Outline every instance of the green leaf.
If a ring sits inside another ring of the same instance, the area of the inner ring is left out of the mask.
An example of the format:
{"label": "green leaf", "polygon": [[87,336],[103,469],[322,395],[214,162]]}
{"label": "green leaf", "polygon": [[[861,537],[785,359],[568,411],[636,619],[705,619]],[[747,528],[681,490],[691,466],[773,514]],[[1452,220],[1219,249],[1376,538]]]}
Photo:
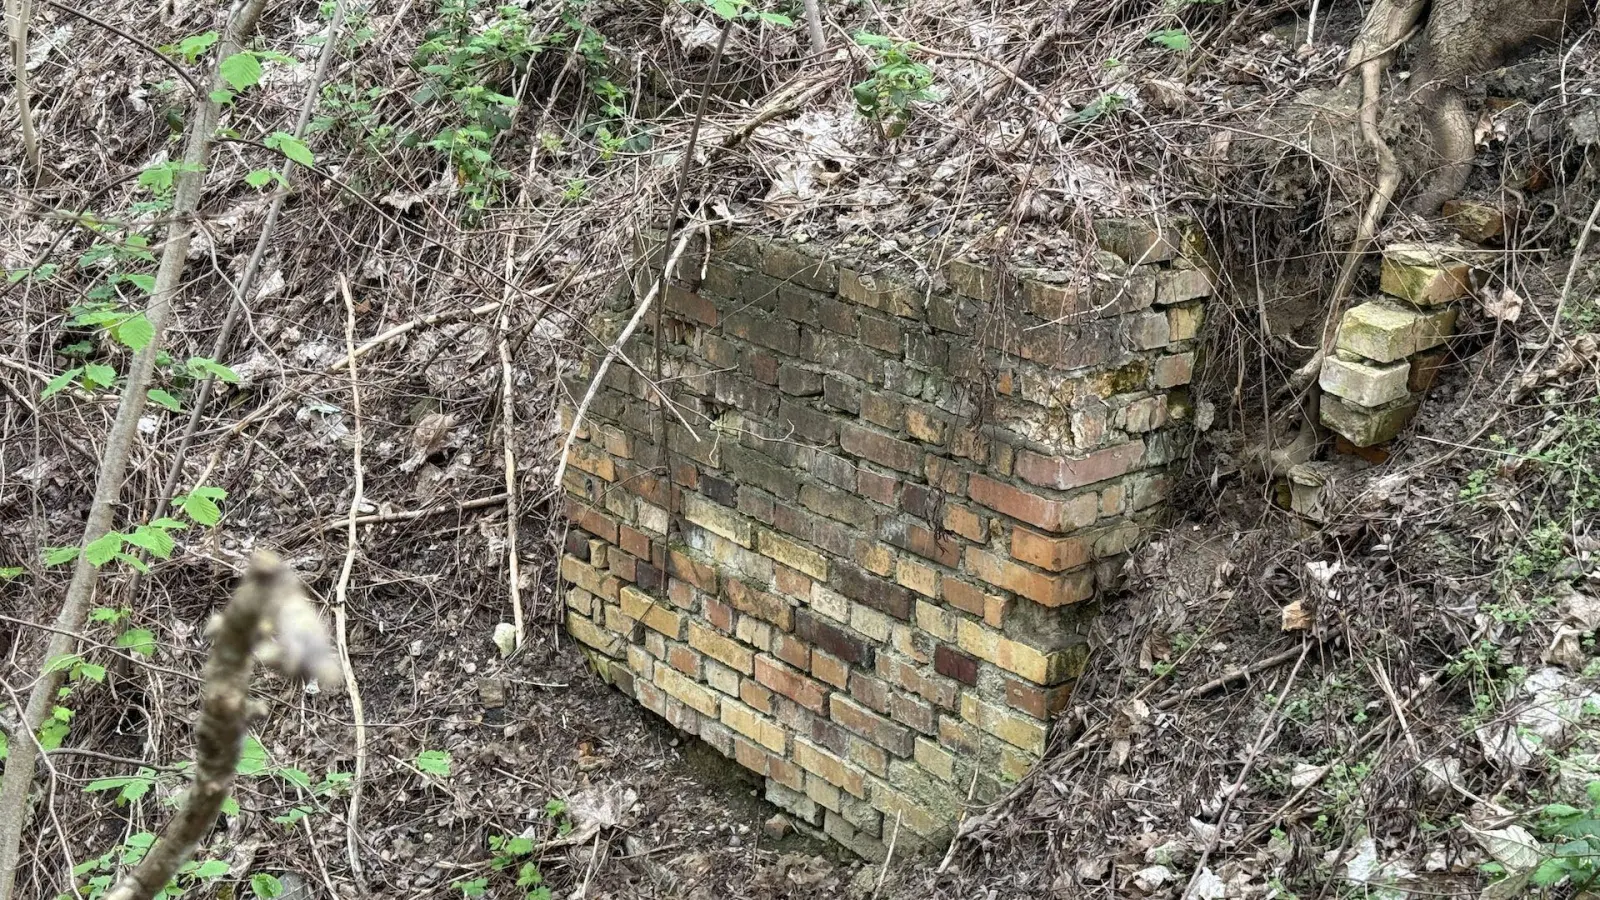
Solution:
{"label": "green leaf", "polygon": [[292,135],[284,132],[274,132],[265,139],[265,145],[280,152],[293,161],[307,167],[312,167],[315,163],[314,157],[305,143]]}
{"label": "green leaf", "polygon": [[208,96],[211,101],[216,103],[225,105],[231,103],[235,97],[234,93],[225,89],[217,89],[209,92]]}
{"label": "green leaf", "polygon": [[17,566],[13,567],[0,567],[0,581],[4,581],[13,579],[22,576],[26,570],[22,567]]}
{"label": "green leaf", "polygon": [[239,377],[231,368],[207,357],[191,357],[188,361],[188,368],[195,372],[209,375],[230,384],[239,384]]}
{"label": "green leaf", "polygon": [[311,780],[309,775],[302,770],[290,767],[276,769],[275,774],[294,785],[306,790],[311,789]]}
{"label": "green leaf", "polygon": [[452,759],[448,751],[430,750],[425,750],[418,753],[414,760],[414,764],[418,770],[424,773],[441,777],[449,777],[451,773]]}
{"label": "green leaf", "polygon": [[174,396],[164,389],[151,389],[147,394],[148,399],[160,406],[174,412],[178,412],[182,410],[181,404]]}
{"label": "green leaf", "polygon": [[41,399],[46,399],[66,388],[85,370],[80,366],[68,370],[51,379],[41,393]]}
{"label": "green leaf", "polygon": [[262,73],[262,68],[256,56],[248,51],[233,54],[219,64],[219,74],[235,92],[241,92],[259,83]]}
{"label": "green leaf", "polygon": [[91,384],[95,386],[109,386],[115,382],[117,375],[116,371],[112,366],[95,363],[89,363],[84,366],[84,379],[86,384]]}
{"label": "green leaf", "polygon": [[252,171],[245,176],[245,181],[247,185],[253,188],[260,189],[264,187],[268,184],[280,178],[279,173],[269,169],[258,169]]}
{"label": "green leaf", "polygon": [[116,560],[129,566],[141,574],[147,575],[151,571],[149,565],[139,558],[126,552],[119,552],[116,557]]}
{"label": "green leaf", "polygon": [[149,658],[154,656],[156,648],[155,636],[149,629],[129,629],[118,636],[114,643],[116,647],[126,649]]}
{"label": "green leaf", "polygon": [[105,679],[107,672],[104,666],[84,662],[77,667],[76,674],[80,677],[98,683],[103,683]]}
{"label": "green leaf", "polygon": [[283,894],[284,889],[280,880],[271,874],[263,873],[256,873],[251,876],[250,881],[251,890],[259,900],[274,900]]}
{"label": "green leaf", "polygon": [[59,719],[53,719],[42,724],[38,733],[38,740],[42,748],[47,751],[57,749],[62,745],[69,732],[69,726],[67,722]]}
{"label": "green leaf", "polygon": [[760,21],[785,27],[793,27],[795,23],[790,17],[781,14],[769,12],[761,12],[756,15]]}
{"label": "green leaf", "polygon": [[112,531],[105,534],[86,545],[84,549],[84,555],[91,564],[97,567],[101,566],[113,559],[122,549],[123,544],[127,536],[119,532]]}
{"label": "green leaf", "polygon": [[89,620],[92,622],[116,622],[127,616],[127,611],[108,607],[96,607],[89,613]]}
{"label": "green leaf", "polygon": [[129,274],[124,276],[126,280],[132,283],[141,290],[148,294],[153,294],[156,289],[156,277],[146,274]]}
{"label": "green leaf", "polygon": [[1552,817],[1567,817],[1579,815],[1582,811],[1570,805],[1558,803],[1553,803],[1545,806],[1542,811],[1544,815]]}
{"label": "green leaf", "polygon": [[167,559],[175,548],[175,540],[163,529],[146,525],[140,525],[130,534],[126,535],[127,542],[146,550],[158,558]]}
{"label": "green leaf", "polygon": [[143,312],[139,312],[128,318],[113,328],[113,334],[114,338],[132,350],[137,351],[142,349],[150,343],[155,337],[155,329]]}
{"label": "green leaf", "polygon": [[[153,193],[160,194],[171,190],[174,183],[177,166],[170,162],[144,169],[138,177],[137,183]],[[115,253],[115,248],[111,247],[111,252]]]}
{"label": "green leaf", "polygon": [[226,815],[235,816],[239,815],[240,809],[237,799],[230,795],[223,802],[221,806],[221,812]]}
{"label": "green leaf", "polygon": [[212,500],[225,500],[228,496],[228,492],[223,488],[215,486],[206,486],[202,485],[197,487],[191,491],[191,495]]}
{"label": "green leaf", "polygon": [[[183,56],[186,62],[193,62],[218,41],[220,35],[215,31],[208,31],[203,33],[186,37],[177,44],[175,49]],[[164,52],[170,49],[165,47],[161,48]]]}
{"label": "green leaf", "polygon": [[219,506],[209,498],[191,493],[174,499],[174,505],[180,509],[196,523],[202,526],[213,526],[219,523],[222,514]]}
{"label": "green leaf", "polygon": [[1193,46],[1193,40],[1190,35],[1180,29],[1165,29],[1150,33],[1147,38],[1154,43],[1174,51],[1189,51]]}
{"label": "green leaf", "polygon": [[451,886],[460,889],[464,897],[481,897],[487,895],[487,878],[480,877],[475,879],[455,882]]}
{"label": "green leaf", "polygon": [[213,859],[202,863],[193,871],[193,877],[200,879],[216,879],[229,873],[229,866],[225,861]]}
{"label": "green leaf", "polygon": [[46,566],[56,566],[75,560],[80,552],[80,548],[76,546],[70,547],[59,547],[53,548],[47,547],[43,549],[43,561]]}
{"label": "green leaf", "polygon": [[81,662],[81,658],[76,654],[64,654],[51,658],[42,668],[42,672],[46,674],[57,672],[68,671]]}
{"label": "green leaf", "polygon": [[262,743],[253,735],[247,735],[241,753],[236,769],[237,774],[251,776],[259,775],[266,771],[268,767],[267,751]]}

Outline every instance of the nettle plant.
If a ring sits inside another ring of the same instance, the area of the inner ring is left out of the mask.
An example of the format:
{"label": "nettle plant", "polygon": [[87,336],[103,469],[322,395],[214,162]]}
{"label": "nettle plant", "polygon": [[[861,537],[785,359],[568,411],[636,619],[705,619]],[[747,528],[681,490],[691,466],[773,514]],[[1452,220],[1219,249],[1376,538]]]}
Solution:
{"label": "nettle plant", "polygon": [[933,87],[933,69],[911,57],[916,45],[906,42],[898,42],[884,36],[860,31],[853,38],[869,51],[873,59],[868,78],[855,85],[852,90],[858,113],[877,124],[883,137],[893,139],[903,133],[916,103],[934,101],[941,97]]}
{"label": "nettle plant", "polygon": [[[351,779],[350,773],[329,772],[319,782],[300,769],[272,764],[264,746],[255,736],[247,736],[236,770],[242,787],[264,787],[275,782],[291,790],[301,800],[271,820],[286,827],[295,827],[302,819],[327,810],[322,801],[347,793]],[[187,783],[192,772],[192,761],[160,772],[143,766],[131,774],[98,779],[86,785],[83,792],[109,794],[118,808],[141,802],[160,786],[163,806],[178,807],[184,800],[181,785]],[[155,840],[154,833],[138,832],[99,855],[77,865],[73,875],[81,880],[77,892],[86,900],[98,900],[114,885],[118,870],[138,865]],[[213,896],[240,896],[227,885],[230,867],[219,859],[186,862],[171,882],[153,896],[158,900],[174,900],[192,892]],[[281,881],[271,873],[257,872],[247,877],[251,892],[259,900],[272,900],[285,892]],[[222,813],[230,817],[242,813],[235,792],[224,801]],[[73,894],[63,893],[55,900],[70,900]]]}

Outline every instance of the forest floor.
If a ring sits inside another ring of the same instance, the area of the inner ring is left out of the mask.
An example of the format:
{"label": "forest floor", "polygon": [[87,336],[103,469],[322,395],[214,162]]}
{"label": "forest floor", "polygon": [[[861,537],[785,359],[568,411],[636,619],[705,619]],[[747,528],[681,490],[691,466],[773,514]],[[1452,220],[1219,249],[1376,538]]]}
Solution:
{"label": "forest floor", "polygon": [[[159,386],[182,411],[148,408],[123,499],[122,528],[149,520],[172,470],[193,522],[145,577],[108,565],[54,721],[17,896],[100,895],[106,878],[139,854],[185,785],[207,618],[251,548],[275,547],[325,601],[352,553],[345,635],[364,708],[364,748],[347,697],[266,680],[237,802],[180,885],[190,896],[627,898],[1218,897],[1518,896],[1536,878],[1564,897],[1600,870],[1600,671],[1593,634],[1600,625],[1600,265],[1572,252],[1600,184],[1600,57],[1547,52],[1493,74],[1480,89],[1509,102],[1485,114],[1474,196],[1520,202],[1518,224],[1415,427],[1374,459],[1348,458],[1320,523],[1291,514],[1244,450],[1273,431],[1272,392],[1315,344],[1322,290],[1363,185],[1358,155],[1304,123],[1307,96],[1333,97],[1356,20],[1340,4],[1308,44],[1306,11],[1284,3],[1050,2],[869,10],[826,2],[842,28],[892,36],[812,58],[800,29],[744,20],[713,68],[720,21],[700,6],[569,2],[505,6],[451,0],[362,8],[331,35],[332,3],[276,3],[261,25],[262,76],[232,101]],[[552,490],[560,377],[584,351],[586,313],[616,294],[634,231],[665,220],[705,83],[719,85],[692,150],[691,213],[911,261],[953,244],[1034,265],[1068,266],[1088,254],[1077,227],[1093,213],[1174,204],[1202,220],[1232,279],[1208,326],[1208,364],[1195,391],[1217,414],[1182,471],[1182,517],[1140,552],[1131,593],[1107,603],[1089,672],[1053,731],[1049,757],[1000,804],[973,812],[947,857],[873,866],[783,829],[742,772],[600,683],[560,632],[554,578],[562,527]],[[38,4],[29,69],[51,178],[24,179],[17,133],[0,136],[0,268],[0,725],[9,741],[67,578],[47,550],[78,542],[128,346],[95,314],[136,308],[190,96],[174,69],[202,74],[221,10],[192,4],[101,3],[90,19]],[[278,188],[257,178],[309,96],[316,169],[298,172],[253,284],[239,285]],[[860,115],[852,87],[874,77],[922,93],[877,119]],[[183,450],[187,410],[214,357],[229,373]],[[528,643],[508,660],[493,641],[517,602]],[[245,296],[240,333],[213,347],[236,292]],[[368,351],[348,370],[347,316]],[[1401,216],[1386,239],[1437,233]],[[324,82],[311,73],[330,38],[337,58]],[[510,449],[518,514],[508,517],[505,452]],[[224,490],[214,528],[199,500]]]}

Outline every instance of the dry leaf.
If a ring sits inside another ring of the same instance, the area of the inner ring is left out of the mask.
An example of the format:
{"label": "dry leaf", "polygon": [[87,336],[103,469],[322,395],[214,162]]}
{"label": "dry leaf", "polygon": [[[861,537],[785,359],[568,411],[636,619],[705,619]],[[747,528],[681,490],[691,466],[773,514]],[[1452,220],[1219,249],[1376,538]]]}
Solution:
{"label": "dry leaf", "polygon": [[1303,600],[1296,600],[1281,610],[1281,630],[1286,632],[1304,630],[1309,629],[1313,622],[1313,614]]}

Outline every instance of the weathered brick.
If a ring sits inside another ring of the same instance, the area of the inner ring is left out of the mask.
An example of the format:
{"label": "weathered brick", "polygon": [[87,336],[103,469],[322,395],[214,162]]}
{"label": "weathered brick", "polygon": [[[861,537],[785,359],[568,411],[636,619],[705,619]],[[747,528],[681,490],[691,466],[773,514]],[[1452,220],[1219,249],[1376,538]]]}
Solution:
{"label": "weathered brick", "polygon": [[618,543],[618,523],[597,510],[579,503],[568,503],[568,518],[573,524],[608,543],[614,544]]}
{"label": "weathered brick", "polygon": [[802,330],[799,356],[826,369],[840,372],[873,384],[883,384],[885,377],[885,359],[881,354],[851,339],[807,329]]}
{"label": "weathered brick", "polygon": [[793,608],[786,598],[753,588],[738,579],[729,577],[723,579],[723,596],[728,604],[742,612],[768,622],[785,631],[794,630]]}
{"label": "weathered brick", "polygon": [[716,327],[720,318],[715,304],[698,293],[687,290],[669,282],[665,289],[665,308],[671,312],[708,327]]}
{"label": "weathered brick", "polygon": [[791,363],[781,363],[778,369],[778,387],[783,393],[795,396],[810,397],[822,394],[824,376],[819,372]]}
{"label": "weathered brick", "polygon": [[1060,500],[1043,497],[982,475],[975,475],[969,479],[968,494],[972,500],[999,513],[1048,531],[1068,531],[1093,523],[1098,516],[1098,497],[1091,492]]}
{"label": "weathered brick", "polygon": [[667,573],[673,577],[681,579],[702,590],[714,592],[718,589],[718,574],[715,567],[701,562],[676,549],[671,549],[667,556]]}
{"label": "weathered brick", "polygon": [[1361,406],[1376,407],[1404,397],[1408,394],[1407,385],[1410,373],[1410,363],[1402,361],[1387,365],[1376,365],[1342,359],[1337,356],[1329,356],[1324,359],[1318,384],[1325,393],[1343,398]]}
{"label": "weathered brick", "polygon": [[1419,409],[1420,400],[1416,399],[1376,409],[1358,406],[1337,398],[1327,397],[1319,403],[1320,417],[1322,424],[1343,436],[1358,447],[1374,446],[1390,440],[1406,427]]}
{"label": "weathered brick", "polygon": [[984,612],[984,591],[968,583],[951,578],[946,578],[942,586],[944,600],[955,608],[981,617]]}
{"label": "weathered brick", "polygon": [[896,583],[912,590],[926,597],[939,598],[941,575],[936,569],[902,557],[896,564],[895,577]]}
{"label": "weathered brick", "polygon": [[869,499],[890,507],[895,504],[900,481],[896,478],[865,469],[858,469],[856,492]]}
{"label": "weathered brick", "polygon": [[607,631],[595,625],[592,621],[573,612],[569,611],[566,617],[566,625],[569,634],[582,643],[608,656],[619,657],[624,653],[625,643],[620,635]]}
{"label": "weathered brick", "polygon": [[923,451],[915,445],[855,424],[845,423],[840,430],[841,447],[847,452],[902,472],[920,472],[923,467]]}
{"label": "weathered brick", "polygon": [[771,714],[773,710],[773,695],[771,691],[761,686],[756,682],[745,678],[739,683],[738,695],[741,700],[753,709],[765,714]]}
{"label": "weathered brick", "polygon": [[961,698],[961,713],[964,720],[993,735],[1036,756],[1042,756],[1047,738],[1047,726],[1031,718],[1018,715],[1003,708],[986,703],[969,693]]}
{"label": "weathered brick", "polygon": [[795,613],[795,631],[804,640],[856,666],[871,668],[873,659],[873,648],[864,641],[833,625],[808,610],[802,609]]}
{"label": "weathered brick", "polygon": [[895,519],[885,522],[880,533],[887,543],[952,568],[959,564],[961,548],[959,544],[949,537],[937,535],[931,530],[913,522]]}
{"label": "weathered brick", "polygon": [[919,318],[922,305],[921,293],[912,286],[883,275],[869,274],[847,267],[840,270],[839,295],[855,303],[905,318]]}
{"label": "weathered brick", "polygon": [[1165,270],[1157,274],[1157,288],[1155,302],[1164,306],[1212,296],[1214,290],[1213,276],[1209,270],[1202,268]]}
{"label": "weathered brick", "polygon": [[987,539],[989,529],[985,519],[965,507],[946,504],[943,506],[942,527],[946,530],[972,541],[983,541]]}
{"label": "weathered brick", "polygon": [[794,759],[802,768],[819,776],[829,783],[857,797],[866,798],[865,773],[857,766],[804,738],[794,738]]}
{"label": "weathered brick", "polygon": [[993,301],[995,297],[996,283],[995,273],[991,265],[985,262],[975,262],[963,260],[952,260],[944,266],[944,275],[953,291],[963,296],[986,302]]}
{"label": "weathered brick", "polygon": [[649,628],[675,640],[681,638],[685,618],[680,614],[669,609],[635,587],[629,586],[620,590],[620,601],[622,614],[628,618],[638,622]]}
{"label": "weathered brick", "polygon": [[654,683],[668,694],[702,715],[714,718],[718,715],[719,700],[716,693],[668,667],[656,666],[654,670]]}
{"label": "weathered brick", "polygon": [[1191,351],[1186,353],[1164,356],[1157,360],[1151,371],[1152,385],[1160,390],[1190,383],[1193,377],[1195,353]]}
{"label": "weathered brick", "polygon": [[812,651],[811,673],[819,680],[824,683],[840,689],[847,689],[851,672],[849,666],[844,660],[827,653],[819,648]]}
{"label": "weathered brick", "polygon": [[614,461],[609,454],[587,443],[574,443],[568,452],[567,459],[570,465],[608,482],[614,482],[616,478],[616,469]]}
{"label": "weathered brick", "polygon": [[955,757],[935,742],[926,738],[919,737],[915,740],[913,757],[916,763],[935,777],[946,782],[955,782]]}
{"label": "weathered brick", "polygon": [[879,519],[876,509],[869,503],[849,494],[819,485],[807,484],[802,486],[799,496],[802,505],[829,518],[852,525],[863,530],[875,530]]}
{"label": "weathered brick", "polygon": [[1079,567],[1090,562],[1090,542],[1079,536],[1058,537],[1040,534],[1020,527],[1012,529],[1011,555],[1016,559],[1052,572],[1058,572]]}
{"label": "weathered brick", "polygon": [[1049,686],[1061,683],[1079,675],[1087,654],[1082,646],[1075,646],[1047,653],[1008,638],[981,624],[962,618],[958,623],[958,644],[963,650],[1037,684]]}
{"label": "weathered brick", "polygon": [[762,251],[760,267],[762,272],[771,277],[788,281],[809,289],[831,293],[839,289],[839,270],[837,265],[814,257],[792,245],[785,243],[773,242],[765,245]]}
{"label": "weathered brick", "polygon": [[1087,599],[1093,595],[1093,572],[1087,569],[1055,574],[1043,573],[1005,559],[975,547],[968,547],[964,559],[967,571],[984,581],[1003,589],[1011,591],[1047,607],[1055,607],[1076,603]]}
{"label": "weathered brick", "polygon": [[753,547],[753,530],[750,520],[724,507],[709,501],[693,493],[685,493],[682,498],[682,512],[685,519],[735,543],[744,548]]}
{"label": "weathered brick", "polygon": [[1383,293],[1403,299],[1419,306],[1437,306],[1472,296],[1471,276],[1474,266],[1468,261],[1473,254],[1460,247],[1411,243],[1392,245],[1385,249],[1380,274],[1380,289]]}
{"label": "weathered brick", "polygon": [[752,675],[754,671],[754,654],[749,648],[716,632],[694,620],[688,622],[688,639],[690,646],[710,657],[745,675]]}
{"label": "weathered brick", "polygon": [[972,656],[941,644],[936,648],[934,657],[935,671],[942,675],[949,677],[968,685],[976,685],[978,678],[978,660]]}
{"label": "weathered brick", "polygon": [[1039,719],[1046,720],[1063,710],[1071,699],[1072,685],[1063,685],[1052,687],[1043,687],[1007,678],[1006,685],[1006,698],[1009,705]]}
{"label": "weathered brick", "polygon": [[777,661],[764,656],[756,656],[755,661],[755,679],[761,685],[818,714],[824,714],[826,710],[827,687],[815,680]]}
{"label": "weathered brick", "polygon": [[751,616],[741,616],[737,622],[736,635],[738,639],[762,652],[769,652],[771,647],[773,628],[770,624]]}
{"label": "weathered brick", "polygon": [[776,418],[779,425],[789,430],[793,435],[818,444],[831,444],[838,438],[839,424],[835,418],[804,404],[784,398],[780,403]]}
{"label": "weathered brick", "polygon": [[898,756],[909,757],[912,752],[912,734],[910,730],[874,713],[842,694],[836,693],[830,697],[830,717],[845,728]]}
{"label": "weathered brick", "polygon": [[775,532],[762,529],[757,532],[757,548],[759,552],[790,568],[797,570],[817,580],[826,581],[829,575],[828,559],[814,550]]}
{"label": "weathered brick", "polygon": [[771,751],[780,755],[786,752],[787,737],[783,729],[775,722],[759,714],[751,708],[738,701],[724,697],[721,701],[721,719],[722,723]]}
{"label": "weathered brick", "polygon": [[1457,310],[1451,307],[1429,311],[1417,310],[1392,301],[1374,300],[1359,305],[1347,311],[1341,321],[1336,340],[1337,350],[1359,355],[1380,363],[1390,363],[1444,343],[1453,332]]}
{"label": "weathered brick", "polygon": [[795,636],[780,633],[774,636],[773,654],[780,660],[801,670],[809,670],[811,663],[811,652],[809,646],[801,639]]}
{"label": "weathered brick", "polygon": [[1029,451],[1018,452],[1016,460],[1016,474],[1024,480],[1039,486],[1065,490],[1115,478],[1136,469],[1143,460],[1145,449],[1141,441],[1133,441],[1097,451],[1081,458],[1042,455]]}
{"label": "weathered brick", "polygon": [[1094,231],[1100,247],[1115,254],[1123,260],[1134,265],[1170,261],[1180,254],[1182,237],[1177,228],[1151,223],[1137,219],[1102,219],[1094,222]]}
{"label": "weathered brick", "polygon": [[1201,303],[1192,303],[1172,306],[1167,309],[1169,340],[1174,343],[1190,340],[1198,335],[1204,321],[1204,309]]}
{"label": "weathered brick", "polygon": [[912,594],[904,588],[884,581],[851,564],[837,560],[832,567],[831,585],[842,594],[884,613],[905,621],[911,618],[914,602]]}
{"label": "weathered brick", "polygon": [[898,431],[903,427],[905,410],[904,399],[892,394],[869,391],[862,394],[861,419],[891,431]]}

